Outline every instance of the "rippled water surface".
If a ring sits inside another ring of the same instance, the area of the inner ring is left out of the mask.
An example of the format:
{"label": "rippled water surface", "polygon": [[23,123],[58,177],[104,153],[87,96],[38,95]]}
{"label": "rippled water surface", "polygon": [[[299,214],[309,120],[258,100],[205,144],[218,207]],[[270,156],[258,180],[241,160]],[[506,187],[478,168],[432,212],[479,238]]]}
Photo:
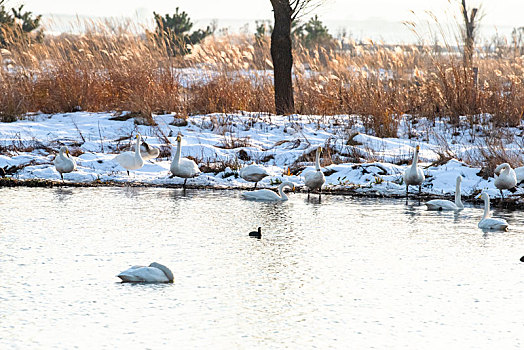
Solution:
{"label": "rippled water surface", "polygon": [[[417,202],[325,196],[319,205],[318,199],[308,203],[304,194],[292,194],[289,202],[275,204],[245,201],[234,191],[208,191],[164,189],[110,188],[41,189],[0,189],[0,348],[175,348],[330,348],[390,348],[515,349],[524,347],[524,264],[518,261],[524,253],[524,234],[521,212],[495,212],[494,216],[504,216],[512,226],[508,233],[484,233],[475,227],[482,214],[482,208],[468,207],[461,214],[429,212]],[[149,265],[154,260],[169,266],[175,274],[175,284],[121,284],[115,274],[135,264]],[[263,226],[263,239],[248,238],[247,232]]]}

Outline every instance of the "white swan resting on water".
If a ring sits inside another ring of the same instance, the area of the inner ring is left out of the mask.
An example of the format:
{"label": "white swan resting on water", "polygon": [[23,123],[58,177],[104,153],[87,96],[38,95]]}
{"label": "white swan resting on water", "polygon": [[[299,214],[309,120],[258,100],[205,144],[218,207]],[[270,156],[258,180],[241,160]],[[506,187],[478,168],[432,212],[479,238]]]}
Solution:
{"label": "white swan resting on water", "polygon": [[304,182],[308,189],[308,198],[310,191],[319,189],[319,198],[321,194],[321,189],[325,181],[325,177],[320,167],[320,155],[322,151],[322,147],[319,146],[316,151],[315,167],[315,171],[309,171],[304,174]]}
{"label": "white swan resting on water", "polygon": [[136,138],[135,151],[127,151],[120,154],[116,156],[113,160],[115,161],[127,170],[127,174],[129,175],[129,170],[135,170],[139,169],[144,165],[144,161],[140,153],[140,147],[139,147],[141,140],[141,135],[137,133]]}
{"label": "white swan resting on water", "polygon": [[197,165],[193,160],[186,158],[181,158],[181,145],[182,139],[181,135],[178,135],[176,140],[177,142],[177,148],[176,153],[172,161],[170,168],[171,173],[175,176],[185,178],[183,186],[185,189],[186,182],[188,178],[191,178],[199,175],[200,171]]}
{"label": "white swan resting on water", "polygon": [[495,175],[499,175],[495,179],[495,187],[499,189],[502,199],[504,199],[503,190],[506,189],[508,190],[515,187],[517,184],[517,180],[516,173],[511,167],[508,163],[503,163],[498,166],[495,170]]}
{"label": "white swan resting on water", "polygon": [[278,187],[279,195],[273,191],[266,189],[252,191],[244,192],[240,195],[246,199],[254,200],[269,201],[288,201],[288,196],[284,193],[283,188],[287,187],[291,188],[294,192],[295,186],[290,182],[284,182]]}
{"label": "white swan resting on water", "polygon": [[486,192],[482,192],[481,194],[476,197],[477,198],[481,197],[484,201],[484,213],[482,218],[478,224],[478,228],[485,230],[492,230],[507,231],[509,225],[506,220],[497,218],[490,217],[490,197]]}
{"label": "white swan resting on water", "polygon": [[147,266],[133,266],[127,270],[123,271],[117,275],[123,282],[134,282],[157,283],[171,283],[174,281],[174,277],[172,271],[164,265],[154,262]]}
{"label": "white swan resting on water", "polygon": [[60,174],[62,181],[64,181],[63,173],[68,173],[76,170],[76,164],[75,160],[71,157],[68,149],[66,146],[62,146],[59,151],[59,154],[55,158],[53,162],[56,169]]}
{"label": "white swan resting on water", "polygon": [[254,190],[255,188],[256,190],[257,183],[270,174],[267,171],[263,166],[254,163],[252,164],[242,168],[239,173],[240,177],[247,181],[251,182],[255,182]]}
{"label": "white swan resting on water", "polygon": [[412,165],[406,169],[403,176],[404,182],[406,186],[406,198],[408,195],[409,185],[419,186],[419,195],[421,192],[421,186],[425,179],[425,176],[422,169],[418,167],[418,156],[420,148],[418,144],[415,149],[415,153],[413,158]]}
{"label": "white swan resting on water", "polygon": [[462,177],[458,175],[456,181],[455,201],[454,203],[448,200],[431,200],[425,203],[428,210],[461,210],[465,208],[461,200],[461,185]]}

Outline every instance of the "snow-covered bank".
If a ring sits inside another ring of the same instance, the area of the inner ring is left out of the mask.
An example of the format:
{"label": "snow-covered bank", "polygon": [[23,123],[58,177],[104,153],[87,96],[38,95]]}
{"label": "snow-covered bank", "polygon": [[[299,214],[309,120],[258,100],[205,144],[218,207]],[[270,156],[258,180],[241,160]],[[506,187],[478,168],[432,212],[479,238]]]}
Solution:
{"label": "snow-covered bank", "polygon": [[[434,195],[453,195],[455,188],[455,180],[458,175],[463,176],[462,191],[467,196],[486,189],[492,198],[500,196],[492,178],[484,179],[479,176],[481,167],[472,167],[453,158],[441,165],[428,166],[438,160],[444,143],[450,152],[463,159],[470,158],[479,152],[483,135],[473,135],[471,130],[453,130],[442,123],[419,122],[414,130],[406,118],[401,125],[398,138],[381,139],[367,134],[356,116],[279,116],[249,113],[190,116],[186,125],[172,115],[154,116],[157,126],[137,125],[134,119],[112,120],[114,113],[97,113],[79,112],[52,115],[37,114],[13,123],[0,123],[0,167],[19,170],[10,176],[17,179],[36,179],[59,180],[60,176],[51,164],[61,144],[68,145],[77,162],[77,171],[63,175],[67,181],[79,183],[102,182],[131,182],[158,185],[181,185],[185,179],[169,177],[170,151],[179,132],[183,135],[182,156],[195,159],[203,172],[199,177],[188,180],[188,185],[219,188],[249,188],[254,185],[240,178],[235,168],[254,161],[265,165],[270,175],[259,182],[258,187],[272,188],[282,181],[290,181],[300,188],[304,185],[301,173],[313,168],[312,155],[318,145],[323,145],[322,164],[331,164],[322,168],[326,176],[325,190],[340,191],[352,190],[357,193],[380,195],[401,195],[406,190],[401,176],[411,159],[414,147],[420,145],[420,156],[426,177],[421,191]],[[162,150],[160,158],[146,162],[142,169],[133,171],[129,178],[124,169],[112,160],[122,149],[129,147],[136,132],[140,132],[148,143]],[[506,144],[506,152],[520,152],[519,142]],[[517,187],[514,198],[524,194],[524,189]],[[520,129],[516,128],[508,132],[519,133]],[[210,169],[219,169],[216,173]]]}

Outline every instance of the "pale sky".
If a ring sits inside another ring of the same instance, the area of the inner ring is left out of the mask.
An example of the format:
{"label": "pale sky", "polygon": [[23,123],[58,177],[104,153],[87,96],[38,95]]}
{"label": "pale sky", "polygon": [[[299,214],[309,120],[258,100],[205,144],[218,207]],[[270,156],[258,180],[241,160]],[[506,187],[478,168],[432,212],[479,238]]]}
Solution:
{"label": "pale sky", "polygon": [[[272,19],[272,14],[270,0],[107,0],[73,1],[69,0],[8,0],[7,7],[22,3],[26,4],[26,9],[38,14],[57,14],[91,16],[130,17],[137,19],[152,18],[152,11],[162,14],[173,13],[177,5],[182,10],[186,11],[194,21],[215,19],[222,20],[239,20]],[[324,0],[324,4],[314,11],[324,21],[361,21],[377,19],[395,22],[418,19],[428,19],[424,11],[430,11],[436,14],[441,22],[453,22],[453,17],[458,15],[458,0]],[[497,26],[514,27],[524,26],[524,0],[467,0],[468,6],[477,6],[481,4],[485,15],[482,21],[483,27],[489,27],[491,31],[497,31]],[[416,15],[411,14],[413,10]]]}

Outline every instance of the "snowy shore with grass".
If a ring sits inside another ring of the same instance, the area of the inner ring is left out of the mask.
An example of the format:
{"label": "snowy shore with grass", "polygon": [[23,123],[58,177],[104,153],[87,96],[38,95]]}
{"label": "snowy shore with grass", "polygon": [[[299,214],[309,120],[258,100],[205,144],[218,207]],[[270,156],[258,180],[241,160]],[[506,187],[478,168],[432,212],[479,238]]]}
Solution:
{"label": "snowy shore with grass", "polygon": [[[78,112],[59,114],[34,114],[12,123],[0,123],[0,165],[10,178],[24,180],[32,179],[61,180],[52,162],[62,145],[66,145],[77,162],[77,170],[63,175],[66,183],[127,183],[164,186],[182,185],[184,179],[171,176],[169,169],[178,134],[182,134],[182,156],[195,160],[202,172],[198,177],[188,180],[188,186],[207,188],[251,188],[255,185],[238,177],[239,168],[254,162],[265,166],[270,175],[258,183],[258,188],[274,188],[283,181],[290,181],[299,189],[304,189],[303,173],[313,169],[316,148],[322,145],[321,165],[327,180],[322,191],[343,192],[373,195],[398,196],[406,194],[402,174],[411,163],[415,146],[420,145],[420,163],[426,177],[421,193],[436,196],[450,197],[454,194],[456,176],[462,175],[462,192],[464,196],[474,196],[484,189],[493,197],[501,197],[494,185],[493,169],[501,155],[513,160],[513,164],[520,162],[522,128],[490,128],[467,125],[451,126],[443,122],[419,120],[413,125],[408,115],[400,120],[397,138],[378,138],[366,131],[358,116],[308,116],[304,115],[278,116],[260,113],[213,114],[180,118],[172,114],[155,115],[149,126],[140,118],[121,113],[99,113]],[[113,159],[119,153],[130,149],[138,132],[149,145],[160,149],[160,157],[145,162],[144,166],[128,175]],[[524,190],[518,186],[513,193],[505,193],[514,201],[520,201]],[[411,187],[409,193],[418,193],[418,188]],[[495,143],[503,144],[503,148],[495,150]]]}

